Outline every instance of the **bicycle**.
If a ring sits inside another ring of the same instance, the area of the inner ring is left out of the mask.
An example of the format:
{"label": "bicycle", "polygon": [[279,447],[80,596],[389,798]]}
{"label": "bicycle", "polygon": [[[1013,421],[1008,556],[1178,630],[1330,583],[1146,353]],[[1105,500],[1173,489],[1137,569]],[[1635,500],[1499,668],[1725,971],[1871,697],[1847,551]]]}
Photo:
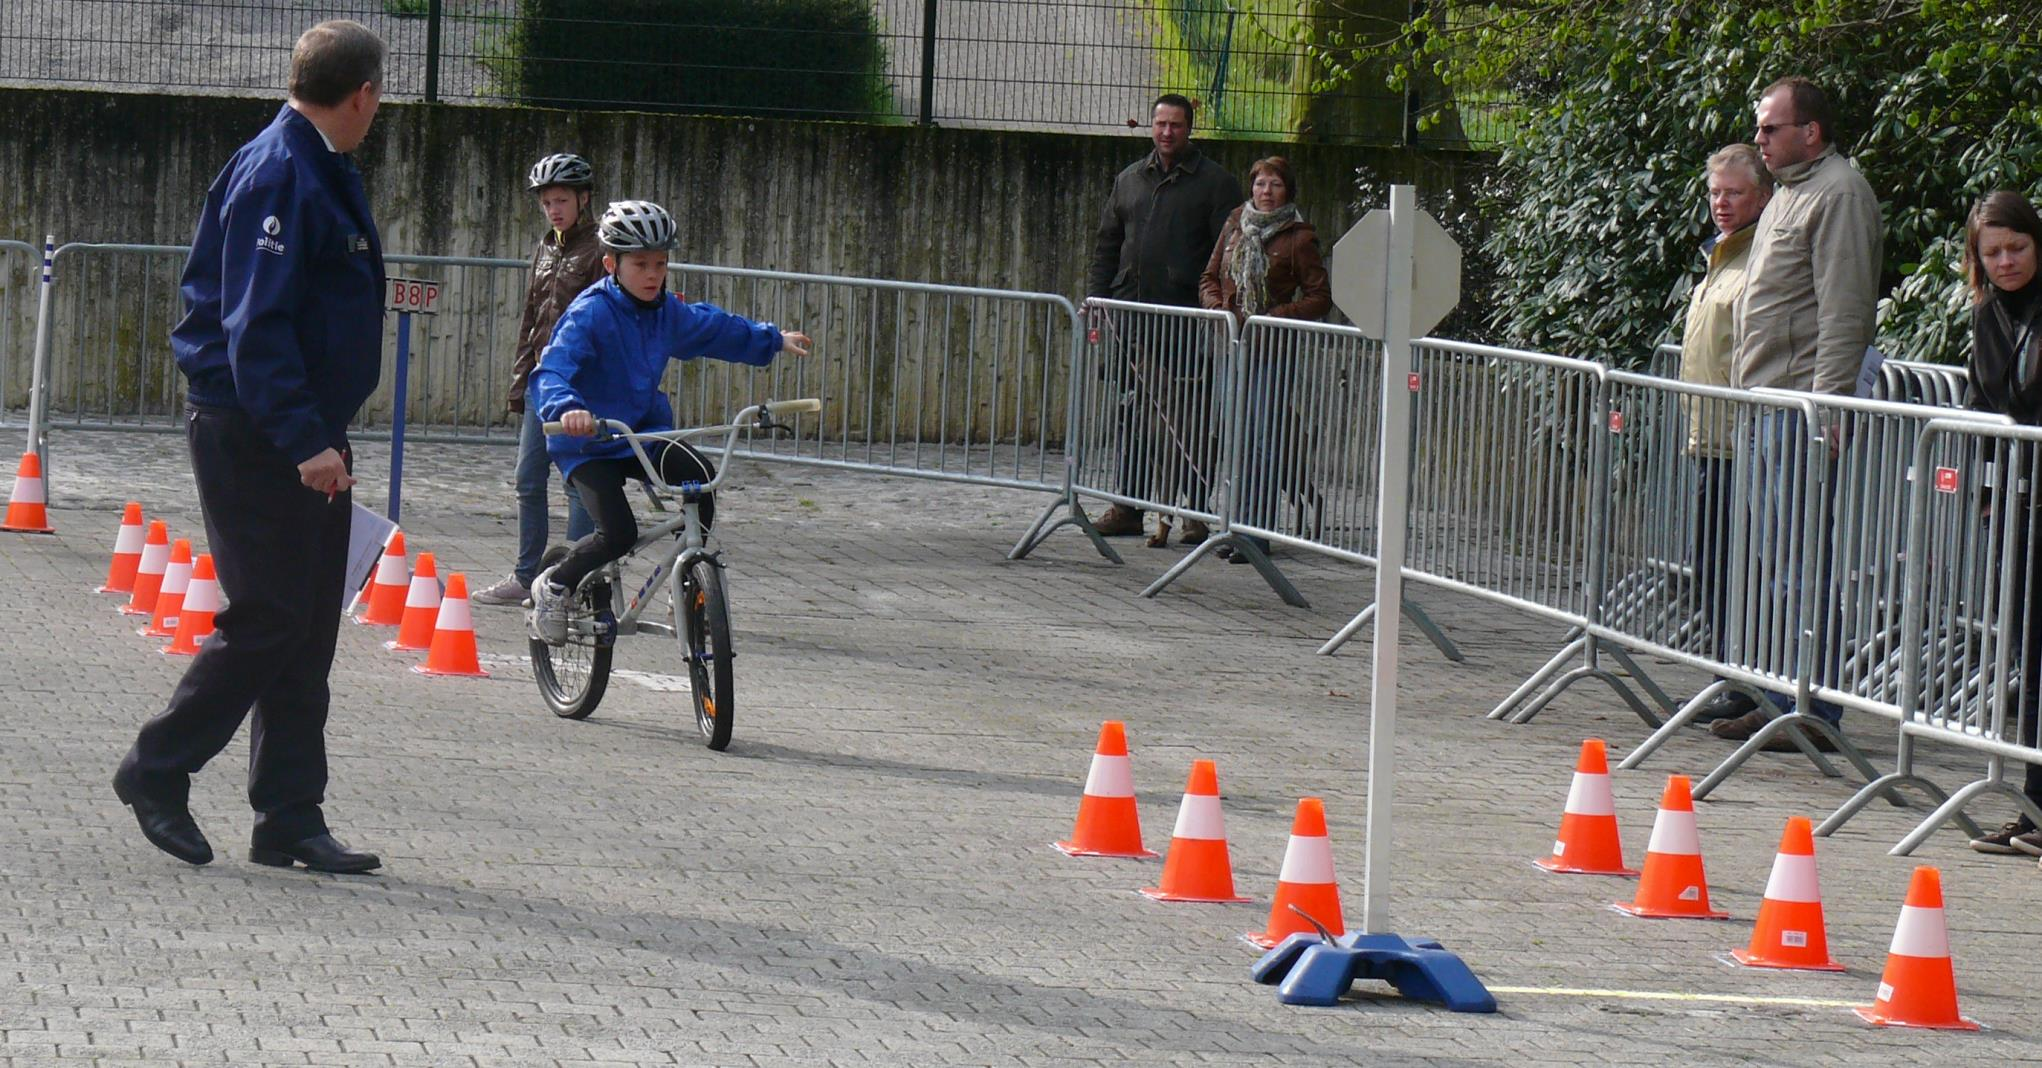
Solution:
{"label": "bicycle", "polygon": [[[621,421],[598,419],[596,440],[627,440],[645,472],[645,486],[654,503],[679,502],[679,514],[643,533],[625,556],[591,572],[569,594],[567,641],[555,646],[540,637],[531,610],[527,614],[530,656],[539,690],[548,707],[561,718],[585,719],[594,711],[606,691],[615,640],[639,632],[678,636],[687,662],[696,723],[710,749],[721,751],[730,744],[735,715],[732,642],[720,552],[709,552],[698,512],[701,495],[714,491],[727,475],[739,433],[793,429],[774,421],[776,416],[821,411],[817,398],[752,405],[741,410],[729,424],[640,434]],[[709,438],[724,436],[716,475],[706,483],[667,484],[644,443]],[[656,562],[621,613],[613,611],[612,591],[625,589],[625,564],[644,555]],[[644,618],[664,577],[668,580],[671,624]],[[541,569],[550,568],[569,552],[567,546],[554,546],[542,558]],[[542,429],[549,435],[565,432],[561,422],[547,422]]]}

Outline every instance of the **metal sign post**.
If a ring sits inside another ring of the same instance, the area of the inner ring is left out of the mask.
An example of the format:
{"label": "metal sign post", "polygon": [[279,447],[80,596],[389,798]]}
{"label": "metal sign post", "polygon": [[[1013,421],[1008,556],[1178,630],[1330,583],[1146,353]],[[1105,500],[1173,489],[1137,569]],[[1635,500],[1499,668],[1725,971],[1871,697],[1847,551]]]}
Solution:
{"label": "metal sign post", "polygon": [[408,371],[412,316],[434,314],[441,294],[440,282],[418,279],[388,278],[390,289],[386,309],[398,312],[388,502],[388,520],[394,524],[400,521],[403,450],[408,401]]}
{"label": "metal sign post", "polygon": [[1413,393],[1422,385],[1413,371],[1412,336],[1429,332],[1458,300],[1459,249],[1434,220],[1417,208],[1414,186],[1392,186],[1389,211],[1372,211],[1334,245],[1331,269],[1335,304],[1366,334],[1384,342],[1374,647],[1371,695],[1364,885],[1360,930],[1329,942],[1315,935],[1293,935],[1263,957],[1252,973],[1258,982],[1279,984],[1279,999],[1289,1004],[1332,1005],[1357,977],[1389,981],[1408,997],[1441,1003],[1456,1012],[1495,1012],[1495,1000],[1459,958],[1434,941],[1410,940],[1389,932],[1398,668],[1398,643],[1402,613],[1402,576],[1407,529]]}
{"label": "metal sign post", "polygon": [[54,234],[46,235],[41,269],[37,321],[32,358],[27,451],[35,453],[41,465],[45,501],[48,502],[49,460],[46,451],[48,405],[46,395],[49,385],[49,349],[52,314],[53,270],[56,247]]}

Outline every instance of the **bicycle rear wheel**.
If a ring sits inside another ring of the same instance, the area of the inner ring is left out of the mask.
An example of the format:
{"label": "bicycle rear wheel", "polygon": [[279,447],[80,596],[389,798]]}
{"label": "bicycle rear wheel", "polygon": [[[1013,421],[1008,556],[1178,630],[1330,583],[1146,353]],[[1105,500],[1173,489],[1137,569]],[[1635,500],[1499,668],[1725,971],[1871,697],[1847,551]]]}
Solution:
{"label": "bicycle rear wheel", "polygon": [[599,633],[597,624],[610,621],[610,587],[605,581],[591,584],[570,602],[568,640],[557,647],[535,637],[528,642],[535,677],[544,702],[558,717],[583,720],[595,710],[606,689],[613,651],[611,634]]}
{"label": "bicycle rear wheel", "polygon": [[676,632],[680,637],[689,669],[691,697],[698,727],[710,749],[722,751],[730,744],[734,722],[732,644],[721,567],[711,559],[702,558],[676,573],[672,594]]}

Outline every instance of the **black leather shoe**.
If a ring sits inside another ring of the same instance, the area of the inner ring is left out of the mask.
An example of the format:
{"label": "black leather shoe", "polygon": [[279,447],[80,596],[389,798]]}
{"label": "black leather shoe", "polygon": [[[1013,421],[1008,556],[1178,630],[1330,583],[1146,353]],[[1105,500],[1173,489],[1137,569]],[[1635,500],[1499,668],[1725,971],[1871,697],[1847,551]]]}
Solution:
{"label": "black leather shoe", "polygon": [[381,860],[374,854],[351,849],[327,832],[285,845],[273,846],[251,845],[248,856],[251,861],[268,866],[288,868],[299,862],[312,871],[347,874],[366,873],[381,866]]}
{"label": "black leather shoe", "polygon": [[115,793],[122,803],[130,807],[145,838],[159,849],[188,864],[201,865],[209,863],[214,857],[213,850],[191,816],[186,805],[150,797],[117,775],[113,783]]}

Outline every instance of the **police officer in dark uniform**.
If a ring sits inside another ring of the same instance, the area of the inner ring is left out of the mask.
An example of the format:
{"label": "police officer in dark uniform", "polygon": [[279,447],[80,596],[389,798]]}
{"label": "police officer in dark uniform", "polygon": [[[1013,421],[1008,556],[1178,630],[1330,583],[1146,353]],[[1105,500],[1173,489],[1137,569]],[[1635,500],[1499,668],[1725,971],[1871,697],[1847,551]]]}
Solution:
{"label": "police officer in dark uniform", "polygon": [[234,155],[209,189],[181,287],[187,313],[172,333],[173,350],[188,381],[187,438],[210,545],[229,606],[161,713],[146,723],[113,780],[148,841],[189,864],[207,864],[213,852],[186,807],[190,776],[223,749],[253,709],[248,792],[256,814],[249,859],[267,865],[353,873],[377,869],[381,860],[337,841],[324,821],[328,679],[343,596],[354,484],[346,427],[379,381],[384,287],[382,249],[359,174],[347,156],[368,134],[380,101],[385,45],[360,23],[336,19],[306,30],[294,47],[289,101],[270,125]]}

